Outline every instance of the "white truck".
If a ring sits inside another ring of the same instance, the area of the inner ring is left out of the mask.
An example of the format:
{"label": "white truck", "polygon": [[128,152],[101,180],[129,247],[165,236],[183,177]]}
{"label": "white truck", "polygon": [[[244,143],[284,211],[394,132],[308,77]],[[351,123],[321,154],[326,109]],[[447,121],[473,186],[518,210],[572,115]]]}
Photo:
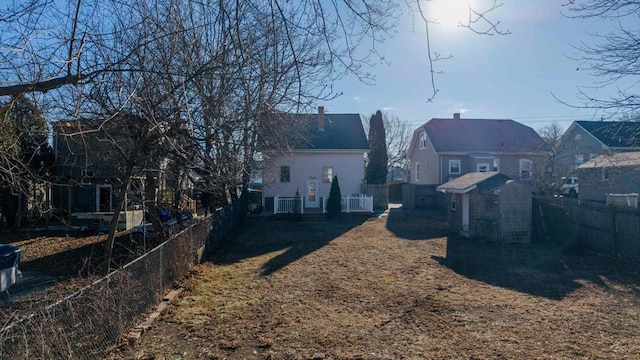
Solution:
{"label": "white truck", "polygon": [[560,195],[569,197],[573,198],[577,198],[579,192],[579,188],[578,179],[576,176],[561,177],[561,184],[559,190]]}

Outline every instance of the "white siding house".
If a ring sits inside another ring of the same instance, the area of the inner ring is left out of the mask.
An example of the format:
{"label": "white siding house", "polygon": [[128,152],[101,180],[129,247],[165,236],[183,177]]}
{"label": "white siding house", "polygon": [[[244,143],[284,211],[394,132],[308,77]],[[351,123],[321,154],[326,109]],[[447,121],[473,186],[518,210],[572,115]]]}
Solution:
{"label": "white siding house", "polygon": [[325,114],[323,107],[319,107],[318,114],[295,115],[305,119],[313,130],[309,132],[311,138],[304,142],[306,145],[284,150],[275,149],[264,152],[263,166],[263,193],[265,209],[272,210],[274,197],[293,197],[298,195],[304,199],[304,209],[318,209],[322,207],[322,197],[328,197],[333,177],[337,175],[342,196],[361,193],[365,174],[365,155],[369,149],[359,114]]}

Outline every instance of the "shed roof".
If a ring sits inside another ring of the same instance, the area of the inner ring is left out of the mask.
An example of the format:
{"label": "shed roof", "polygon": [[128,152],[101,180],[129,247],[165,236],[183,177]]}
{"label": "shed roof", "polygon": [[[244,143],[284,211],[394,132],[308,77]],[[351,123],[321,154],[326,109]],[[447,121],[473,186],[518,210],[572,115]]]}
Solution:
{"label": "shed roof", "polygon": [[468,173],[437,187],[437,190],[454,193],[467,193],[475,189],[484,192],[492,192],[505,184],[511,178],[503,174],[496,172],[475,172],[473,173]]}

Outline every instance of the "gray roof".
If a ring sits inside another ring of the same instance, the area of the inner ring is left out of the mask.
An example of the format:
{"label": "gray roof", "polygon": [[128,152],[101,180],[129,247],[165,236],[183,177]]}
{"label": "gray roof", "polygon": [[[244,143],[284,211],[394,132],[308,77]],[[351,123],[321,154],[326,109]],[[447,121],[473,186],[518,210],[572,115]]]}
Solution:
{"label": "gray roof", "polygon": [[318,129],[318,114],[300,114],[294,115],[297,119],[306,123],[305,139],[302,141],[295,141],[294,148],[301,150],[305,149],[314,150],[369,150],[369,144],[365,134],[361,119],[359,114],[332,114],[324,113],[325,126],[323,131]]}
{"label": "gray roof", "polygon": [[610,155],[600,155],[589,161],[582,164],[578,167],[579,169],[590,168],[618,167],[640,167],[640,152],[623,152],[619,153],[615,153]]}
{"label": "gray roof", "polygon": [[423,127],[437,152],[490,152],[501,153],[505,152],[516,153],[545,151],[547,146],[534,129],[510,119],[468,119],[434,118],[425,123]]}
{"label": "gray roof", "polygon": [[511,178],[503,174],[496,172],[475,172],[473,173],[468,173],[437,187],[438,191],[442,191],[456,193],[467,193],[477,188],[480,192],[491,192],[497,189],[506,183]]}
{"label": "gray roof", "polygon": [[581,127],[587,131],[605,145],[609,147],[620,147],[625,148],[636,147],[640,147],[640,122],[625,122],[603,121],[576,121]]}

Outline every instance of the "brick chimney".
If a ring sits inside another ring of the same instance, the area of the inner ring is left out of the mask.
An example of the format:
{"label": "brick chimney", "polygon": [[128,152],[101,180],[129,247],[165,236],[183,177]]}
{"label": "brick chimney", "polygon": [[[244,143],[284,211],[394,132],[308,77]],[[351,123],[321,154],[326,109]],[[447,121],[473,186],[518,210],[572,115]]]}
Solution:
{"label": "brick chimney", "polygon": [[324,106],[318,106],[318,120],[317,118],[318,126],[318,131],[324,131],[325,129],[325,127]]}
{"label": "brick chimney", "polygon": [[453,119],[456,120],[460,120],[460,113],[454,113],[453,115]]}

